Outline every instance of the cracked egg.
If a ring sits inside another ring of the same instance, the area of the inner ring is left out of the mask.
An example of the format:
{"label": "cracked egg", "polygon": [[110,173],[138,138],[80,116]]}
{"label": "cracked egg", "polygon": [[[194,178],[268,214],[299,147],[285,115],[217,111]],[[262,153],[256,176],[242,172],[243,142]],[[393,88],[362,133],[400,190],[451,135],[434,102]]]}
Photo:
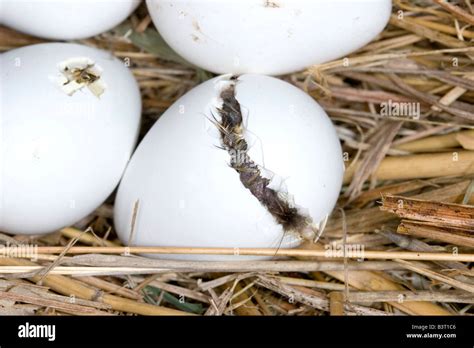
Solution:
{"label": "cracked egg", "polygon": [[[198,86],[176,101],[159,119],[145,137],[131,159],[118,190],[114,215],[116,230],[121,240],[127,245],[201,247],[295,247],[305,239],[317,239],[337,200],[341,186],[344,168],[341,148],[335,129],[326,113],[311,97],[291,84],[268,76],[247,74],[238,76],[229,75],[217,77]],[[186,255],[166,256],[174,258],[219,260],[234,258],[232,256]]]}
{"label": "cracked egg", "polygon": [[29,46],[9,51],[0,55],[0,91],[0,231],[18,234],[33,234],[46,233],[73,224],[94,211],[112,192],[118,183],[134,148],[138,134],[141,110],[141,100],[138,87],[132,74],[119,60],[112,57],[108,52],[80,45],[60,43],[48,43]]}

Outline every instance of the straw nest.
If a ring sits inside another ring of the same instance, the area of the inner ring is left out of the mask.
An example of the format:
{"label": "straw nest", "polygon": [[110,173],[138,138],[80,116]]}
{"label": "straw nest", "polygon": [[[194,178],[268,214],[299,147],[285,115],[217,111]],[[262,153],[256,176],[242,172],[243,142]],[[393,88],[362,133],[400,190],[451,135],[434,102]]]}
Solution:
{"label": "straw nest", "polygon": [[[317,244],[308,243],[296,250],[280,250],[281,259],[253,262],[185,262],[153,260],[124,254],[141,251],[121,247],[114,234],[112,217],[113,197],[91,215],[76,225],[49,235],[32,237],[0,235],[2,244],[38,243],[39,257],[34,261],[23,258],[0,258],[0,314],[85,315],[175,314],[228,315],[468,315],[473,313],[474,274],[469,265],[474,261],[474,180],[474,46],[474,8],[469,0],[446,2],[442,0],[395,0],[390,25],[374,41],[346,58],[319,65],[282,78],[303,89],[320,103],[335,123],[347,160],[346,174],[338,205],[328,222],[323,236]],[[125,23],[108,32],[80,43],[108,50],[121,59],[128,59],[141,88],[144,109],[142,135],[174,101],[194,86],[211,77],[210,73],[190,67],[169,49],[154,29],[145,7],[141,6]],[[42,41],[0,26],[0,46],[3,51]],[[396,113],[394,104],[419,107],[419,114]],[[274,255],[274,250],[241,250],[242,252]],[[226,253],[230,250],[220,249],[215,253]]]}

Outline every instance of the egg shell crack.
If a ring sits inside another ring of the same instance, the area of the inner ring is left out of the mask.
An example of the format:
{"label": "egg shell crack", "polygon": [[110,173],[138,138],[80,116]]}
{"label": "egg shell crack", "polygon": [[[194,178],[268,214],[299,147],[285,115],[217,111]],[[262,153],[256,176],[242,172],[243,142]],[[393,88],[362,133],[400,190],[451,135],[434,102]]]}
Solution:
{"label": "egg shell crack", "polygon": [[229,81],[220,93],[220,97],[222,104],[217,110],[219,117],[219,121],[215,116],[213,122],[219,130],[223,149],[227,151],[231,157],[230,165],[234,170],[238,172],[240,180],[244,187],[249,190],[252,194],[268,211],[283,228],[285,232],[295,232],[305,239],[313,239],[317,234],[317,228],[311,225],[313,222],[310,216],[303,214],[295,205],[290,202],[290,195],[270,187],[271,180],[263,176],[260,168],[250,157],[248,153],[249,146],[244,136],[243,118],[240,104],[236,97],[236,92],[235,88],[238,81],[238,76],[231,76]]}

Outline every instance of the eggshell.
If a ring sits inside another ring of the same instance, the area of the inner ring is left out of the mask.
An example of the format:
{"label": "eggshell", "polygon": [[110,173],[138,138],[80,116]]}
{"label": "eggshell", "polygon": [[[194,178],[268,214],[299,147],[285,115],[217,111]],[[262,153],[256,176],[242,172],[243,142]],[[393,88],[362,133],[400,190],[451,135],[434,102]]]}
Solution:
{"label": "eggshell", "polygon": [[0,23],[22,32],[42,38],[62,40],[82,39],[100,34],[113,28],[127,18],[139,4],[140,0],[0,0]]}
{"label": "eggshell", "polygon": [[[50,232],[76,222],[94,211],[112,192],[118,183],[134,148],[139,130],[141,107],[139,89],[131,72],[108,52],[75,44],[48,43],[19,48],[0,55],[1,112],[0,117],[0,231],[21,234],[33,234]],[[69,96],[62,81],[64,77],[60,71],[61,62],[86,59],[101,71],[100,79],[104,84],[104,92],[98,97],[86,87],[78,89]]]}
{"label": "eggshell", "polygon": [[255,73],[276,75],[294,72],[315,64],[329,61],[343,56],[365,45],[377,36],[387,24],[391,11],[391,0],[227,0],[223,1],[203,0],[147,0],[148,8],[155,25],[167,43],[185,59],[201,68],[217,73]]}
{"label": "eggshell", "polygon": [[[283,230],[273,217],[240,181],[238,173],[229,166],[230,156],[226,150],[218,147],[222,145],[214,120],[215,111],[222,103],[219,99],[222,83],[229,80],[228,76],[221,76],[201,84],[176,101],[160,118],[145,137],[132,157],[119,188],[115,204],[115,224],[118,235],[126,245],[131,237],[131,245],[207,247],[290,247],[298,245],[301,240]],[[310,215],[315,223],[324,219],[333,209],[341,186],[344,168],[340,144],[332,123],[322,108],[307,94],[286,82],[267,76],[249,74],[240,76],[236,86],[236,96],[244,113],[245,137],[250,147],[249,156],[273,177],[272,184],[278,186],[292,196],[295,204]],[[229,259],[221,256],[176,255],[167,257],[186,259]]]}

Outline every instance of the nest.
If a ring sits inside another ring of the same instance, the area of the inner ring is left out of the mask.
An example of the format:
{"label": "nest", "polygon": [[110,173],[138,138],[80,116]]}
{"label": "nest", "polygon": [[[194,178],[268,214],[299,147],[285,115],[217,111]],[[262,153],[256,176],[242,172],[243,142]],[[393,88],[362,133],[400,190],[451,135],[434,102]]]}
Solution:
{"label": "nest", "polygon": [[[440,0],[395,0],[390,24],[375,40],[348,57],[316,66],[282,78],[304,90],[320,103],[333,120],[343,145],[347,168],[339,201],[318,243],[306,243],[299,249],[278,251],[279,260],[251,262],[201,262],[159,260],[127,255],[141,250],[121,246],[114,233],[112,220],[113,196],[90,216],[75,225],[46,236],[10,236],[0,233],[0,243],[17,246],[37,244],[39,252],[36,260],[17,257],[0,258],[0,314],[75,315],[449,315],[473,315],[474,274],[470,266],[474,259],[474,195],[474,68],[474,10],[470,0],[447,2]],[[168,107],[191,88],[212,77],[211,73],[191,67],[167,46],[152,26],[143,4],[127,21],[110,32],[78,42],[107,50],[128,62],[141,88],[143,105],[142,136]],[[0,26],[0,47],[3,51],[43,41]],[[199,252],[186,248],[154,248],[153,252]],[[241,254],[273,255],[275,250],[242,250]],[[215,249],[214,253],[230,253],[225,249]]]}

